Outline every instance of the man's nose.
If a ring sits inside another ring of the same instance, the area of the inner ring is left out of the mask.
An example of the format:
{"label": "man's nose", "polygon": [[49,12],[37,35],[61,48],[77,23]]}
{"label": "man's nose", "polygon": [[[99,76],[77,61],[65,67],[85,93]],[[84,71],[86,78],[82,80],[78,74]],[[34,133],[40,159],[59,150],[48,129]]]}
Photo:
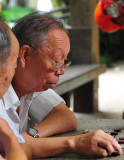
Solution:
{"label": "man's nose", "polygon": [[65,72],[65,67],[61,68],[60,70],[56,71],[56,74],[59,75],[63,75]]}

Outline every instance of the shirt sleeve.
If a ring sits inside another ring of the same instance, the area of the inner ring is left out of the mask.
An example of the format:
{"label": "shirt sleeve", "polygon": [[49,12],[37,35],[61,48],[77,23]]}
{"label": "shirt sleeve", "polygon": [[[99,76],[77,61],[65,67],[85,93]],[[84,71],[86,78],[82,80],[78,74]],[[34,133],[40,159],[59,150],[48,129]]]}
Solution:
{"label": "shirt sleeve", "polygon": [[18,139],[19,143],[25,143],[25,140],[21,134],[19,134],[19,133],[15,128],[10,126],[15,135]]}
{"label": "shirt sleeve", "polygon": [[51,89],[46,90],[48,91],[39,92],[35,92],[33,96],[33,100],[30,107],[29,112],[29,116],[34,122],[38,124],[39,123],[44,120],[49,113],[53,108],[57,106],[62,102],[64,102],[65,104],[65,102],[62,97],[59,96],[56,92]]}
{"label": "shirt sleeve", "polygon": [[[23,137],[15,128],[11,126],[9,122],[7,121],[11,129],[14,133],[15,135],[18,139],[19,143],[25,143],[25,139]],[[4,119],[5,120],[6,120],[1,114],[0,117]]]}

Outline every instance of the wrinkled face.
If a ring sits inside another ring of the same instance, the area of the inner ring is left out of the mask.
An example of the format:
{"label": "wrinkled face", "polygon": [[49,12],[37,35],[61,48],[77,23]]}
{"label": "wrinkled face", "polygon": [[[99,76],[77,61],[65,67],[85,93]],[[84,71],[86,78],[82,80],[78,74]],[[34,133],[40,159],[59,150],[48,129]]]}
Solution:
{"label": "wrinkled face", "polygon": [[[65,70],[64,66],[61,70],[57,71],[54,71],[54,64],[49,61],[48,59],[52,60],[55,63],[59,63],[64,64],[64,62],[67,58],[68,54],[70,50],[70,43],[68,35],[62,30],[56,29],[52,30],[48,33],[48,47],[41,48],[43,49],[40,48],[35,51],[39,53],[37,54],[39,55],[33,54],[34,57],[32,57],[30,62],[28,70],[30,73],[33,86],[35,92],[46,90],[49,88],[54,88],[58,82],[59,80],[59,76],[64,74]],[[27,65],[28,67],[28,64]]]}
{"label": "wrinkled face", "polygon": [[10,30],[11,41],[12,39],[11,45],[12,43],[11,47],[10,56],[8,57],[6,65],[4,69],[2,70],[0,70],[0,97],[1,99],[9,87],[10,84],[15,72],[15,70],[17,63],[17,59],[19,51],[19,45],[17,40],[12,32]]}

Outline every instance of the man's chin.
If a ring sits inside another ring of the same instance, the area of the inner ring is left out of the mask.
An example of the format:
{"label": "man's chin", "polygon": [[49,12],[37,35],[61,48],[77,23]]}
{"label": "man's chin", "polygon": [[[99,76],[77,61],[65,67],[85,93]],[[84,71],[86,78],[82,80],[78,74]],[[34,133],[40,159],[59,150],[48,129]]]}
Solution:
{"label": "man's chin", "polygon": [[35,89],[35,92],[45,91],[49,89],[50,88],[55,88],[57,84],[55,83],[48,83],[45,85],[41,87],[43,88],[39,88]]}
{"label": "man's chin", "polygon": [[40,92],[45,91],[50,88],[46,87],[38,88],[40,87],[36,88],[33,92]]}
{"label": "man's chin", "polygon": [[48,86],[50,88],[55,88],[57,84],[55,83],[49,83]]}

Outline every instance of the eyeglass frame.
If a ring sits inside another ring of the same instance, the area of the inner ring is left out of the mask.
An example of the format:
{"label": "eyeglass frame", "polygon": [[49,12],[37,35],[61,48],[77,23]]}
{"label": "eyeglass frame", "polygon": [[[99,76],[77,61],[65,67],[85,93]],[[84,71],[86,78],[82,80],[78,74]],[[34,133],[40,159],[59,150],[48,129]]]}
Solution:
{"label": "eyeglass frame", "polygon": [[[65,69],[69,67],[72,62],[68,59],[65,60],[69,62],[65,64],[59,63],[54,62],[54,60],[50,59],[46,56],[44,54],[44,56],[47,60],[53,64],[54,64],[54,68],[53,68],[55,72],[58,71],[60,71],[64,66],[65,68]],[[31,48],[37,51],[37,48],[33,47],[33,46],[28,44]],[[57,66],[59,66],[61,67],[57,69]]]}

